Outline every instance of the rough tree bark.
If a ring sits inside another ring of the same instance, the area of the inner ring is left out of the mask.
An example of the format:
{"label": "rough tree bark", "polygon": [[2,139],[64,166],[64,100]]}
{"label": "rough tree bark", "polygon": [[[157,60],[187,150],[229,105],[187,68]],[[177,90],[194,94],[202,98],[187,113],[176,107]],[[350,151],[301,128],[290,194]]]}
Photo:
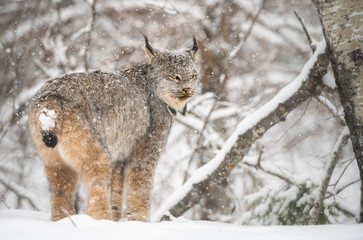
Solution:
{"label": "rough tree bark", "polygon": [[350,132],[352,144],[359,169],[361,181],[361,201],[360,222],[363,222],[363,29],[362,25],[363,11],[363,1],[359,0],[317,0],[316,3],[320,18],[332,65],[342,104],[344,109],[346,122]]}
{"label": "rough tree bark", "polygon": [[271,127],[280,122],[285,120],[287,115],[298,106],[313,96],[317,96],[322,90],[321,78],[325,75],[329,61],[327,54],[324,52],[319,54],[315,53],[317,57],[307,76],[303,81],[300,88],[290,97],[285,102],[281,103],[265,117],[261,119],[252,127],[240,135],[239,135],[237,140],[231,148],[229,152],[225,155],[223,160],[207,178],[203,179],[198,182],[194,183],[192,187],[179,202],[167,209],[163,209],[163,205],[156,215],[154,220],[166,220],[170,219],[169,215],[161,215],[166,213],[164,211],[168,210],[171,215],[175,217],[178,217],[184,214],[188,210],[201,201],[203,195],[207,194],[218,185],[222,183],[235,167],[238,163],[242,161],[244,157],[249,151],[253,143],[264,135]]}

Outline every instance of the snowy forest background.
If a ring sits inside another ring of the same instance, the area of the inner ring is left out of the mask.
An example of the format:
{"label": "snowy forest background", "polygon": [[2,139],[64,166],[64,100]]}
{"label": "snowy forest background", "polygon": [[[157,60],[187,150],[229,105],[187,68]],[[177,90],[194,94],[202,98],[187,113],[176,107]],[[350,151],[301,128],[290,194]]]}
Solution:
{"label": "snowy forest background", "polygon": [[[309,44],[294,11],[301,16],[312,38],[316,41],[322,41],[323,37],[316,7],[309,1],[270,0],[266,1],[190,1],[128,1],[86,0],[82,1],[38,0],[21,1],[1,1],[0,8],[0,209],[31,209],[50,212],[50,196],[42,162],[38,155],[29,135],[27,111],[29,100],[46,80],[67,73],[94,70],[111,71],[132,66],[146,60],[142,33],[147,35],[153,48],[173,50],[190,47],[194,34],[200,47],[199,62],[201,82],[197,94],[189,105],[189,114],[185,117],[179,116],[173,126],[166,149],[159,162],[155,177],[151,215],[156,212],[163,202],[189,178],[193,172],[213,158],[234,130],[237,124],[275,96],[283,87],[294,80],[312,54]],[[323,79],[327,89],[318,97],[313,97],[292,111],[284,122],[276,124],[260,139],[255,142],[248,154],[221,185],[217,186],[184,216],[188,218],[254,225],[289,224],[308,224],[314,203],[318,197],[329,166],[335,157],[339,157],[327,190],[324,194],[324,207],[318,223],[351,223],[357,221],[360,209],[360,186],[359,175],[350,140],[344,137],[346,130],[342,107],[335,88],[333,75],[330,71]],[[86,197],[84,190],[77,198],[80,213],[85,213]]]}

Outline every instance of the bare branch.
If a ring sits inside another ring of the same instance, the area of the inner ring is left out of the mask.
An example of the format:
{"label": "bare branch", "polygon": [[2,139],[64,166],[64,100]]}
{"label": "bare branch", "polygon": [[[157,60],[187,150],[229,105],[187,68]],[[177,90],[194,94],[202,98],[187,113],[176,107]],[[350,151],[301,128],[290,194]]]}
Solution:
{"label": "bare branch", "polygon": [[313,53],[315,52],[316,48],[316,47],[313,43],[309,34],[305,25],[303,21],[299,15],[295,10],[294,12],[295,16],[296,16],[300,23],[302,27],[309,44],[310,47]]}
{"label": "bare branch", "polygon": [[7,209],[11,209],[10,208],[8,205],[4,196],[6,194],[2,193],[0,194],[0,198]]}
{"label": "bare branch", "polygon": [[265,5],[266,1],[267,0],[263,0],[261,6],[256,14],[252,19],[251,25],[250,26],[247,32],[244,36],[243,38],[238,44],[231,52],[229,55],[229,59],[232,59],[243,47],[251,33],[254,26],[261,12]]}
{"label": "bare branch", "polygon": [[326,98],[322,96],[320,96],[313,98],[316,99],[320,104],[321,102],[322,106],[326,107],[326,108],[335,118],[339,123],[342,126],[346,126],[345,120],[344,120],[343,116],[338,115],[335,108],[334,108],[332,103]]}
{"label": "bare branch", "polygon": [[356,158],[352,158],[349,162],[345,167],[338,178],[334,184],[332,184],[332,185],[335,189],[337,185],[348,168],[355,159]]}
{"label": "bare branch", "polygon": [[[258,162],[257,164],[252,164],[245,161],[242,161],[242,165],[243,164],[249,167],[255,168],[256,170],[260,170],[265,173],[278,178],[281,180],[282,180],[289,184],[299,187],[298,184],[289,178],[287,177],[272,171],[268,170],[261,166],[262,165]],[[259,157],[260,159],[260,156]]]}
{"label": "bare branch", "polygon": [[97,0],[93,0],[91,8],[92,16],[91,21],[91,25],[89,30],[87,33],[87,39],[84,56],[85,71],[87,71],[89,70],[88,53],[90,48],[91,42],[91,34],[94,28],[95,21],[96,15],[96,8],[95,10]]}
{"label": "bare branch", "polygon": [[295,125],[302,119],[305,114],[308,107],[310,103],[311,99],[309,99],[307,104],[306,105],[304,110],[300,117],[282,134],[275,142],[276,143],[280,141]]}
{"label": "bare branch", "polygon": [[36,59],[35,57],[34,62],[37,67],[46,77],[50,79],[51,78],[53,78],[57,76],[53,74],[52,75],[52,71],[49,71],[46,66],[45,67],[43,63],[41,63],[41,62],[37,57]]}
{"label": "bare branch", "polygon": [[352,218],[356,218],[356,215],[351,212],[350,211],[346,209],[341,207],[342,206],[336,205],[335,204],[335,208],[342,212],[346,215]]}
{"label": "bare branch", "polygon": [[350,186],[355,184],[361,181],[359,180],[361,179],[358,179],[345,185],[333,192],[329,192],[329,195],[326,195],[325,198],[328,198],[334,196],[338,194]]}
{"label": "bare branch", "polygon": [[200,133],[200,129],[199,129],[193,125],[182,119],[178,118],[176,118],[176,121],[185,127],[190,129],[190,130],[194,131],[198,133]]}
{"label": "bare branch", "polygon": [[72,218],[72,217],[66,209],[62,207],[62,209],[61,207],[62,212],[66,214],[68,218],[71,222],[74,227],[77,228],[77,226],[73,219]]}
{"label": "bare branch", "polygon": [[14,193],[20,198],[25,200],[29,202],[33,209],[39,211],[39,209],[34,202],[30,198],[25,195],[21,193],[22,191],[13,186],[9,184],[1,178],[0,179],[0,183],[4,185],[8,190]]}
{"label": "bare branch", "polygon": [[[4,124],[0,126],[0,141],[1,143],[4,137],[5,137],[7,133],[21,117],[26,109],[28,103],[24,102],[16,108],[13,105],[13,113],[10,118],[6,125],[4,122]],[[15,104],[15,101],[14,102]]]}
{"label": "bare branch", "polygon": [[323,203],[325,196],[331,177],[336,165],[340,158],[342,154],[342,152],[345,146],[348,142],[349,137],[349,133],[347,128],[344,128],[344,129],[338,139],[336,144],[334,148],[334,152],[332,158],[332,159],[326,170],[325,177],[320,188],[318,199],[315,202],[312,213],[311,214],[309,222],[309,225],[313,225],[317,224],[319,219],[320,213],[323,207]]}

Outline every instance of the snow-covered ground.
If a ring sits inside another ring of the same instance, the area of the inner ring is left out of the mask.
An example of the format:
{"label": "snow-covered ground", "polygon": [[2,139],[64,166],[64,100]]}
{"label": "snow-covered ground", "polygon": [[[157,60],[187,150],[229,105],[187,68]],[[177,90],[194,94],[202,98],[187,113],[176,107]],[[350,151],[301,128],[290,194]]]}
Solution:
{"label": "snow-covered ground", "polygon": [[179,218],[171,222],[148,223],[140,222],[115,222],[102,220],[95,220],[86,215],[80,215],[72,216],[72,219],[67,218],[57,222],[51,222],[49,213],[20,210],[2,210],[0,213],[0,239],[5,240],[10,240],[17,239],[22,240],[27,239],[46,240],[65,239],[69,240],[76,239],[98,240],[117,239],[155,239],[160,240],[165,239],[182,240],[205,239],[212,240],[217,239],[222,240],[226,239],[231,240],[235,239],[254,240],[266,239],[271,240],[277,239],[282,240],[302,239],[303,240],[363,240],[363,224],[347,225],[330,225],[308,226],[245,226],[222,223],[201,221],[190,221],[184,218]]}

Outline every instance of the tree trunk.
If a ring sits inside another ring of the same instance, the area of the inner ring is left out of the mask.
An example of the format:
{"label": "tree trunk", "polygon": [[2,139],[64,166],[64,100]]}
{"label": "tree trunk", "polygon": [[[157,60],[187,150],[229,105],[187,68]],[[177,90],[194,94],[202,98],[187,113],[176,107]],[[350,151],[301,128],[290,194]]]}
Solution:
{"label": "tree trunk", "polygon": [[363,1],[359,0],[318,0],[316,2],[327,46],[330,53],[330,57],[338,89],[345,114],[345,118],[351,135],[351,139],[360,174],[361,182],[361,201],[360,222],[363,222],[363,70],[363,30],[362,26],[363,8]]}

